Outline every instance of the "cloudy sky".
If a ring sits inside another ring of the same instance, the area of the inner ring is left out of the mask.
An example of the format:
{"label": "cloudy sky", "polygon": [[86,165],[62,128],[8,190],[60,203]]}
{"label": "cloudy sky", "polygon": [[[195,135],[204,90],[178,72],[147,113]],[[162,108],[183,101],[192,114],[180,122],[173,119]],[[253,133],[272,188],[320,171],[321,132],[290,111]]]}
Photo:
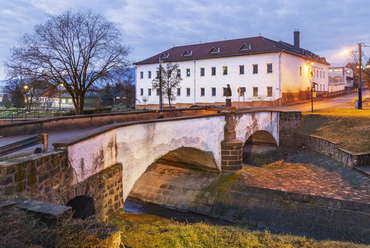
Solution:
{"label": "cloudy sky", "polygon": [[[171,47],[199,43],[229,39],[251,37],[260,35],[277,41],[281,40],[286,42],[293,43],[293,29],[299,29],[301,36],[301,47],[327,58],[329,62],[341,62],[348,58],[341,52],[346,48],[352,48],[357,49],[357,43],[362,42],[370,45],[370,35],[368,31],[370,7],[369,0],[252,0],[145,0],[0,0],[0,80],[5,78],[3,63],[10,55],[9,51],[12,46],[16,46],[21,35],[25,33],[32,33],[35,25],[44,22],[48,19],[47,14],[59,14],[68,9],[77,10],[84,10],[91,9],[106,16],[107,20],[114,21],[123,34],[124,42],[132,48],[130,59],[134,62],[147,58]],[[370,48],[365,48],[365,53],[370,54]]]}

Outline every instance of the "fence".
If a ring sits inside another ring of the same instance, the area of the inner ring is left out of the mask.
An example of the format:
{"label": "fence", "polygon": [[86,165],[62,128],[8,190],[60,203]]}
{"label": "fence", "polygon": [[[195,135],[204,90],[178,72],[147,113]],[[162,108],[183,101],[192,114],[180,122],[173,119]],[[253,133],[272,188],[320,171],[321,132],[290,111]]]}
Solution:
{"label": "fence", "polygon": [[3,146],[0,147],[0,157],[26,148],[33,146],[40,143],[44,145],[44,151],[47,150],[48,146],[48,136],[46,133],[42,133],[42,134],[29,138],[13,143]]}
{"label": "fence", "polygon": [[[12,123],[15,120],[33,120],[42,118],[46,118],[62,116],[66,116],[75,115],[75,113],[74,109],[68,108],[48,108],[44,109],[33,109],[29,110],[21,109],[9,109],[5,110],[5,109],[0,110],[0,119],[4,119],[11,120]],[[84,114],[90,114],[106,112],[110,112],[112,110],[108,108],[96,108],[94,109],[90,109],[84,110]]]}

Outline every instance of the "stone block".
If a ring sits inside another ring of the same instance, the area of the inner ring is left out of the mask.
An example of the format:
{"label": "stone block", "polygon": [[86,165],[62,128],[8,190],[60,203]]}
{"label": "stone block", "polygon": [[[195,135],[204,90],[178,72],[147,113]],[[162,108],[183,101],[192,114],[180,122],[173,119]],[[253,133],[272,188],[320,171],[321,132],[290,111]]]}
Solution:
{"label": "stone block", "polygon": [[17,171],[15,175],[15,182],[19,182],[25,179],[26,177],[26,170],[22,169],[23,170],[17,170]]}
{"label": "stone block", "polygon": [[13,178],[14,177],[10,176],[5,177],[7,176],[4,176],[0,177],[0,186],[3,186],[8,185],[12,183],[13,183]]}

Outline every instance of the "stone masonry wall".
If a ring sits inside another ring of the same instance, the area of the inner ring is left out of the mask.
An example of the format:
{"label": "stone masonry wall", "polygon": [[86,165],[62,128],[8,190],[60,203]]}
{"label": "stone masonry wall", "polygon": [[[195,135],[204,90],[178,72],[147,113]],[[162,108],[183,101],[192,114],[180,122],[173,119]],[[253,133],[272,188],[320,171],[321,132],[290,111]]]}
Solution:
{"label": "stone masonry wall", "polygon": [[311,150],[318,152],[334,159],[343,163],[345,167],[361,166],[366,165],[370,165],[370,153],[362,153],[354,154],[347,151],[338,147],[336,143],[326,140],[322,138],[310,135],[299,134],[295,133],[294,136],[294,143],[298,146],[303,146]]}
{"label": "stone masonry wall", "polygon": [[301,112],[280,112],[279,115],[280,115],[279,122],[279,134],[280,146],[293,146],[295,145],[294,140],[294,129],[300,126],[301,125],[302,117]]}
{"label": "stone masonry wall", "polygon": [[153,163],[136,183],[129,197],[171,208],[197,213],[215,218],[262,228],[266,228],[318,238],[345,240],[356,242],[370,243],[370,217],[370,208],[368,204],[351,202],[316,196],[248,186],[244,185],[242,181],[238,181],[238,173],[217,173],[203,172],[181,168],[177,168]]}
{"label": "stone masonry wall", "polygon": [[105,220],[114,212],[123,207],[122,184],[122,164],[115,165],[87,179],[80,183],[76,184],[76,176],[73,169],[69,165],[65,151],[52,151],[46,153],[36,154],[31,156],[0,162],[0,195],[4,195],[8,197],[20,196],[35,200],[63,205],[77,196],[83,195],[93,198],[95,205],[96,215],[98,219]]}

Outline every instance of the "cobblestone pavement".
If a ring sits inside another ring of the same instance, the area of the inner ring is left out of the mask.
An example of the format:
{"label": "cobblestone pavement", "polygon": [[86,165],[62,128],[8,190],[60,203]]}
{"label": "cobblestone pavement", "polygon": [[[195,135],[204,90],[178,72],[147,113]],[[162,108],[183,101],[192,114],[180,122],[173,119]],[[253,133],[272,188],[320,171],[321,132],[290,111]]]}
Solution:
{"label": "cobblestone pavement", "polygon": [[370,177],[352,169],[348,168],[344,168],[342,163],[315,152],[301,149],[293,150],[286,153],[283,159],[267,165],[263,165],[258,167],[246,165],[242,171],[242,176],[238,179],[251,186],[261,187],[285,191],[294,192],[338,199],[360,202],[370,204]]}

